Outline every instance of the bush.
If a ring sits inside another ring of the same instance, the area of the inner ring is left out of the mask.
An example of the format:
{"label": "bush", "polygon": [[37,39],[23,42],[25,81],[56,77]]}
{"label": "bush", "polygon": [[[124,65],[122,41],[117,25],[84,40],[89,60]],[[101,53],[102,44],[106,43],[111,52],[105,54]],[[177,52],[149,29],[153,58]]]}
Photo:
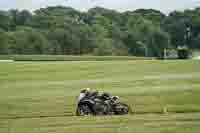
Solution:
{"label": "bush", "polygon": [[155,58],[140,57],[128,56],[75,56],[59,55],[13,55],[11,56],[0,56],[1,57],[5,59],[13,59],[15,61],[104,61],[121,60],[151,60]]}
{"label": "bush", "polygon": [[178,58],[181,59],[188,59],[190,55],[190,53],[189,49],[185,48],[179,48],[178,51]]}

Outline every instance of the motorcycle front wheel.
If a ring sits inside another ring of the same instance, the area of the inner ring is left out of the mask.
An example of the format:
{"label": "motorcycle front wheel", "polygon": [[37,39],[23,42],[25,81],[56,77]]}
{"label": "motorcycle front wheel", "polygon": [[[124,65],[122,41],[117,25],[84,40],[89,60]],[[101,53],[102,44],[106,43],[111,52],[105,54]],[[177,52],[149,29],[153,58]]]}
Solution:
{"label": "motorcycle front wheel", "polygon": [[93,113],[89,106],[87,104],[84,104],[80,105],[77,107],[76,114],[78,116],[86,116],[93,115]]}

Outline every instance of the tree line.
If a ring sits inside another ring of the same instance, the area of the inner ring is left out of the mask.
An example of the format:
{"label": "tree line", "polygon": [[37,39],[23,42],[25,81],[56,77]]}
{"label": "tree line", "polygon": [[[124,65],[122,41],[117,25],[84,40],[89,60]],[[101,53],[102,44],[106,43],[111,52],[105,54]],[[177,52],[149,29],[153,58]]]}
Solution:
{"label": "tree line", "polygon": [[90,9],[86,12],[81,12],[69,7],[57,6],[53,7],[42,8],[30,13],[27,9],[22,11],[16,10],[0,11],[0,54],[34,54],[79,55],[123,55],[146,56],[154,56],[159,57],[163,55],[163,50],[166,48],[174,48],[185,45],[191,49],[200,49],[200,8],[189,10],[172,12],[167,15],[159,11],[151,9],[139,9],[134,11],[118,12],[116,11],[98,7]]}

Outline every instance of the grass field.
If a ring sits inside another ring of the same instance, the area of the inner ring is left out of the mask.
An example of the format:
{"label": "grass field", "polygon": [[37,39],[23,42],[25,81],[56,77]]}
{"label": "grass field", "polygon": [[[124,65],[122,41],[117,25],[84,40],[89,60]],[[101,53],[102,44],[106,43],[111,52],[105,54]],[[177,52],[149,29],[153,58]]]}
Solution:
{"label": "grass field", "polygon": [[194,53],[192,53],[194,57],[199,56],[200,56],[200,51],[196,51],[198,50],[194,51],[192,52]]}
{"label": "grass field", "polygon": [[[138,133],[198,133],[200,130],[200,61],[158,61],[154,60],[144,61],[87,61],[57,62],[0,62],[0,133],[62,133],[66,132],[75,133]],[[129,104],[133,108],[133,113],[127,116],[91,117],[83,118],[74,116],[75,101],[80,89],[85,87],[97,88],[101,91],[108,91],[115,95],[119,95],[123,101]]]}

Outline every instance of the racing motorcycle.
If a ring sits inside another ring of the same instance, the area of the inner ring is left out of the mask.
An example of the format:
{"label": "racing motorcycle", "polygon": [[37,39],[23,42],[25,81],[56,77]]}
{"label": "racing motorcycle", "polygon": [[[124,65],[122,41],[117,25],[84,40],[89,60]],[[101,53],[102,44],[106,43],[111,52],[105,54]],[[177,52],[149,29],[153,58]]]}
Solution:
{"label": "racing motorcycle", "polygon": [[119,97],[117,96],[103,95],[105,96],[97,97],[99,96],[89,97],[83,97],[78,101],[76,110],[76,114],[77,116],[81,116],[94,115],[94,116],[99,115],[125,115],[129,113],[130,111],[130,109],[128,105],[120,102],[119,99]]}

